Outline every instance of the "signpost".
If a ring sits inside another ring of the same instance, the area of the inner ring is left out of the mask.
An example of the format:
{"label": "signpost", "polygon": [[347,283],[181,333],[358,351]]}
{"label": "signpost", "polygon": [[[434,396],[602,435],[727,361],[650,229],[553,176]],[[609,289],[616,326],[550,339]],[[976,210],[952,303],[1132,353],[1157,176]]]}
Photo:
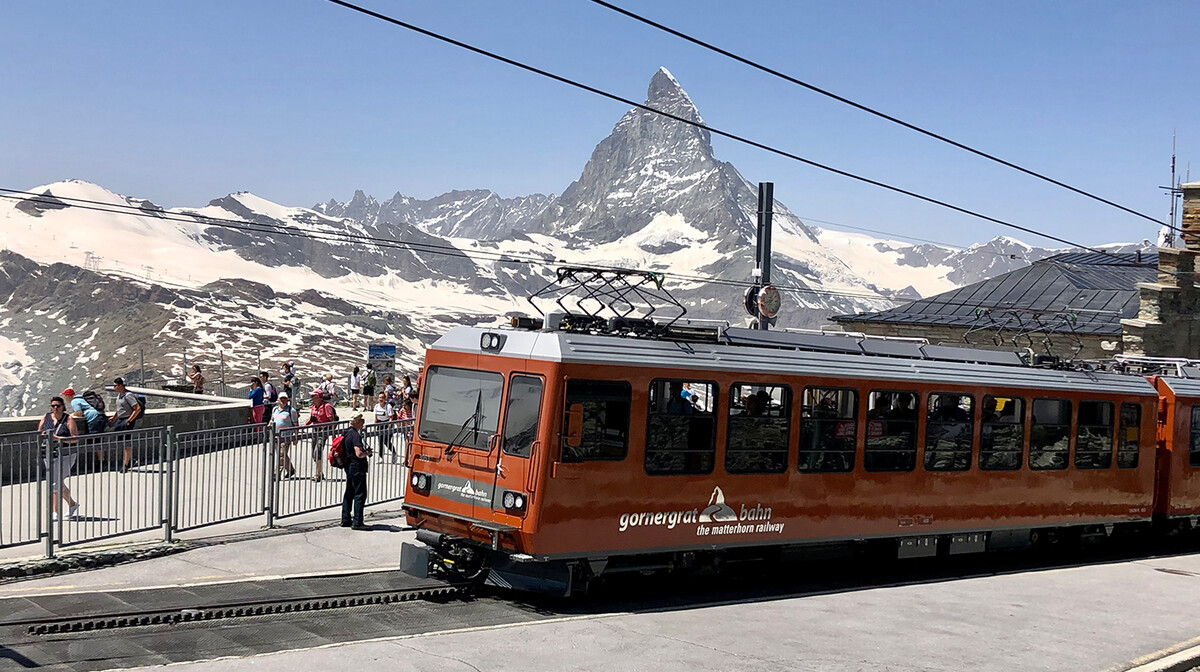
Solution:
{"label": "signpost", "polygon": [[377,382],[377,389],[382,390],[386,376],[392,376],[395,381],[396,345],[370,344],[368,348],[368,364],[375,373]]}

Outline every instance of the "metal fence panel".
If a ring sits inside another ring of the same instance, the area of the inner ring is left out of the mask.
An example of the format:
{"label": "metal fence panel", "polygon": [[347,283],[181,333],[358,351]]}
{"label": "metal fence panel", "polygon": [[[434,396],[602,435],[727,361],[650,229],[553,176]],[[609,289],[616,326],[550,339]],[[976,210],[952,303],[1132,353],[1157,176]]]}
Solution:
{"label": "metal fence panel", "polygon": [[42,435],[36,431],[0,435],[0,548],[37,542],[44,534],[42,506],[46,499],[43,493],[45,468],[42,453]]}
{"label": "metal fence panel", "polygon": [[171,459],[172,491],[170,517],[172,531],[186,530],[261,515],[267,506],[266,493],[268,473],[269,425],[263,423],[179,433],[175,438]]}
{"label": "metal fence panel", "polygon": [[[349,421],[304,426],[284,431],[275,436],[272,452],[281,468],[282,474],[273,484],[271,502],[272,516],[279,518],[341,506],[345,492],[346,476],[344,470],[329,466],[327,456],[333,438],[349,428]],[[404,491],[405,475],[404,464],[406,436],[411,434],[412,420],[366,425],[363,430],[364,445],[376,451],[368,469],[368,493],[367,506],[401,498]]]}
{"label": "metal fence panel", "polygon": [[[59,545],[65,546],[159,528],[165,523],[165,474],[169,427],[153,427],[52,441],[50,445],[52,456],[47,476],[47,492],[50,503],[59,498],[57,515],[52,518],[53,534]],[[67,506],[65,498],[54,493],[63,487],[79,505],[74,515],[62,510]]]}

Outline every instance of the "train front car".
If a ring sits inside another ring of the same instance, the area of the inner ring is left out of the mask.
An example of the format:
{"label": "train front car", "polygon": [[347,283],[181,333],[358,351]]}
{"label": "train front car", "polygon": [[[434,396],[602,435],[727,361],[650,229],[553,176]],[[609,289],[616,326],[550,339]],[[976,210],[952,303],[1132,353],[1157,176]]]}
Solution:
{"label": "train front car", "polygon": [[571,590],[567,566],[524,562],[532,559],[531,536],[538,526],[540,485],[546,475],[547,452],[558,429],[552,402],[556,397],[555,335],[531,331],[495,330],[462,327],[451,330],[427,350],[418,419],[408,457],[411,469],[404,504],[409,523],[417,528],[417,544],[402,544],[401,568],[420,577],[433,572],[453,578],[475,580],[489,577],[495,583],[520,589],[565,594]]}
{"label": "train front car", "polygon": [[402,564],[411,573],[435,571],[543,593],[570,594],[601,574],[717,566],[728,560],[859,549],[864,542],[890,544],[898,557],[970,553],[1086,534],[1106,534],[1122,524],[1150,522],[1155,495],[1155,387],[1138,375],[1028,367],[1016,355],[928,345],[728,328],[656,330],[642,335],[603,332],[600,323],[577,320],[556,330],[456,328],[429,349],[405,508],[421,543],[404,545]]}
{"label": "train front car", "polygon": [[[1200,517],[1200,379],[1182,376],[1178,377],[1155,377],[1153,380],[1162,398],[1159,418],[1158,489],[1155,514],[1177,530],[1195,528]],[[1200,375],[1200,371],[1190,367],[1184,374]]]}

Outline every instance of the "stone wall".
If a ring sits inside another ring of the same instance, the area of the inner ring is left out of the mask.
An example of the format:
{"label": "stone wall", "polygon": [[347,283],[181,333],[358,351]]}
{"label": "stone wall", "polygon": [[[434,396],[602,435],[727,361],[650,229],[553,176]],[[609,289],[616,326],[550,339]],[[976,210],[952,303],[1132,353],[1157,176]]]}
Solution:
{"label": "stone wall", "polygon": [[[1047,347],[1042,343],[1048,336],[1044,333],[1033,333],[1021,338],[1015,347],[1011,339],[1011,332],[999,343],[993,342],[994,330],[977,331],[967,336],[969,328],[937,325],[877,323],[858,323],[846,321],[841,323],[847,331],[857,331],[871,335],[897,337],[926,338],[931,344],[985,349],[1011,352],[1029,347],[1037,354],[1047,354]],[[1065,359],[1091,359],[1108,358],[1120,353],[1121,339],[1115,335],[1103,336],[1080,334],[1078,338],[1062,334],[1049,334],[1049,353]],[[1115,349],[1103,349],[1101,342],[1106,342]],[[970,341],[964,341],[964,337],[968,337]]]}
{"label": "stone wall", "polygon": [[1184,197],[1181,237],[1188,249],[1159,248],[1159,269],[1157,281],[1152,283],[1137,283],[1140,299],[1139,312],[1136,318],[1122,320],[1123,336],[1123,349],[1126,353],[1158,357],[1182,357],[1194,359],[1200,358],[1200,294],[1195,282],[1197,259],[1200,254],[1200,182],[1182,185]]}

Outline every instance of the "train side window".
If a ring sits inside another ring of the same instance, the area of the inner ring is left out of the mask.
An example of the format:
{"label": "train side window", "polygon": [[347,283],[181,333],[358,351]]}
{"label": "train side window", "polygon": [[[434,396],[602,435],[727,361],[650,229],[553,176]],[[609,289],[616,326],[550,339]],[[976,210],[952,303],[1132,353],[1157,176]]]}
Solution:
{"label": "train side window", "polygon": [[783,473],[787,470],[791,401],[791,390],[785,386],[737,383],[731,386],[725,458],[725,470],[732,474],[763,473]]}
{"label": "train side window", "polygon": [[1191,407],[1190,443],[1189,458],[1189,465],[1193,467],[1200,467],[1200,405]]}
{"label": "train side window", "polygon": [[1074,465],[1076,469],[1107,469],[1111,467],[1113,454],[1114,404],[1110,402],[1098,401],[1080,401],[1078,413]]}
{"label": "train side window", "polygon": [[979,465],[981,470],[1020,470],[1024,443],[1024,400],[1020,398],[987,395],[983,400],[981,415],[981,431]]}
{"label": "train side window", "polygon": [[803,390],[802,400],[798,457],[798,470],[804,472],[851,472],[854,468],[855,458],[858,404],[856,391],[851,389],[816,387],[808,387]]}
{"label": "train side window", "polygon": [[542,378],[515,374],[511,379],[504,425],[503,449],[505,453],[527,458],[537,437],[543,389]]}
{"label": "train side window", "polygon": [[1063,399],[1040,398],[1033,401],[1029,457],[1029,468],[1037,470],[1053,470],[1066,469],[1068,463],[1071,416],[1071,402]]}
{"label": "train side window", "polygon": [[916,459],[917,415],[917,396],[916,392],[902,391],[876,390],[871,392],[868,398],[867,429],[864,457],[864,470],[869,471],[885,471],[889,472],[910,471],[915,468]]}
{"label": "train side window", "polygon": [[974,397],[967,395],[945,393],[929,394],[927,405],[924,466],[927,471],[964,471],[970,469],[972,457]]}
{"label": "train side window", "polygon": [[716,417],[716,386],[711,382],[656,379],[650,385],[647,431],[645,447],[645,471],[652,475],[697,474],[711,473],[715,463]]}
{"label": "train side window", "polygon": [[1124,403],[1121,407],[1120,423],[1117,450],[1117,462],[1118,468],[1136,468],[1138,464],[1140,449],[1141,405],[1133,403]]}
{"label": "train side window", "polygon": [[582,435],[578,446],[570,446],[564,433],[561,448],[561,458],[563,462],[575,462],[609,460],[616,461],[623,460],[627,453],[632,391],[630,384],[622,381],[571,380],[567,380],[563,427],[568,425],[566,415],[574,404],[580,404],[583,410]]}

